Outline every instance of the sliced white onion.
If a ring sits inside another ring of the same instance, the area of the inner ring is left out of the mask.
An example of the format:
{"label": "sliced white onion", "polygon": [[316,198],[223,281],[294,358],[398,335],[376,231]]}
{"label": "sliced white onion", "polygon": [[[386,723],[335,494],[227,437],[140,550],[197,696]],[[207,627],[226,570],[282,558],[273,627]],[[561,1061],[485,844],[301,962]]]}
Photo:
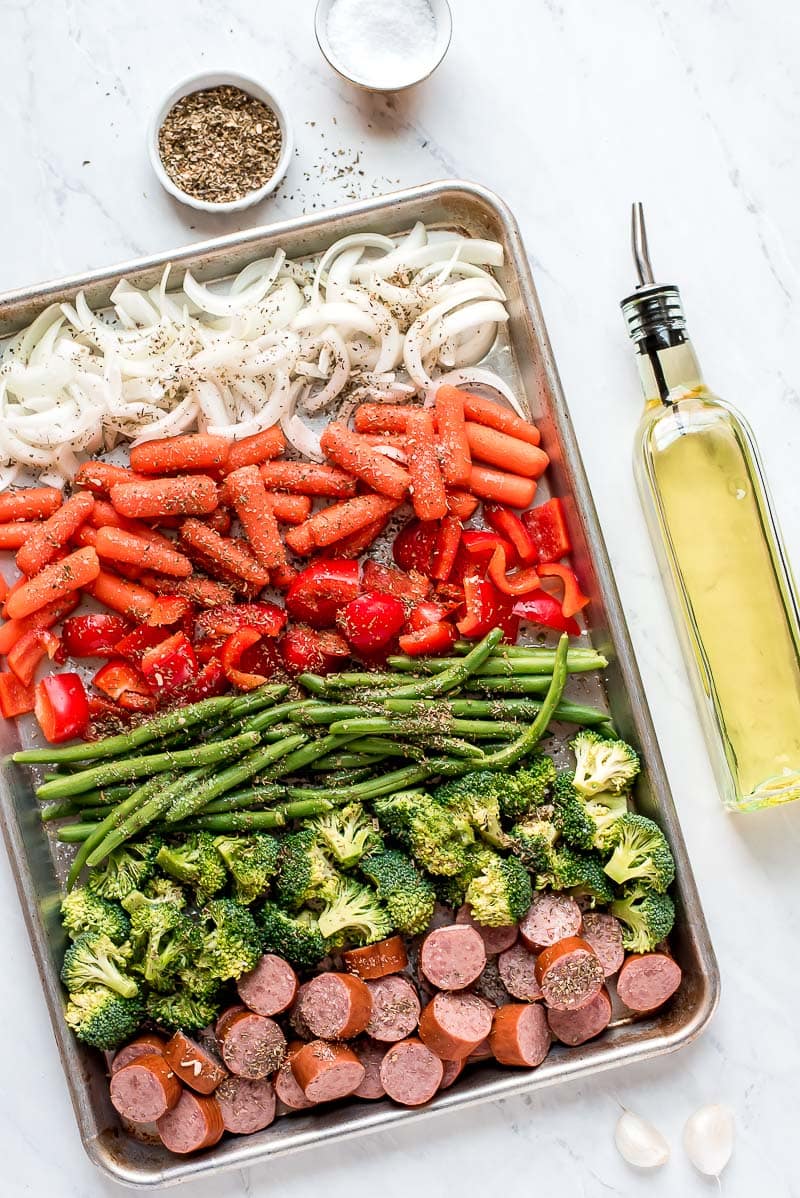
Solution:
{"label": "sliced white onion", "polygon": [[499,243],[478,239],[459,239],[429,244],[408,251],[402,246],[378,259],[356,266],[352,272],[354,280],[361,281],[373,273],[378,277],[388,277],[398,272],[414,271],[435,262],[447,262],[457,248],[461,246],[460,256],[464,261],[479,265],[498,267],[503,264],[503,248]]}
{"label": "sliced white onion", "polygon": [[295,383],[290,390],[290,400],[286,410],[280,421],[282,430],[288,441],[299,454],[313,461],[322,462],[325,458],[321,448],[319,435],[298,416],[296,409],[298,398],[302,401],[305,397],[305,392],[301,384]]}
{"label": "sliced white onion", "polygon": [[311,414],[322,411],[336,398],[345,387],[350,376],[351,364],[347,346],[335,328],[329,327],[323,335],[326,344],[332,352],[333,366],[330,376],[324,388],[315,394],[307,394],[303,405],[306,411]]}
{"label": "sliced white onion", "polygon": [[525,409],[506,382],[493,372],[486,369],[475,367],[457,369],[438,376],[426,395],[425,406],[432,404],[435,389],[442,385],[483,387],[495,392],[503,398],[516,413],[524,419],[529,419],[530,415]]}
{"label": "sliced white onion", "polygon": [[6,465],[0,466],[0,491],[4,491],[15,482],[20,470],[20,466],[15,463]]}

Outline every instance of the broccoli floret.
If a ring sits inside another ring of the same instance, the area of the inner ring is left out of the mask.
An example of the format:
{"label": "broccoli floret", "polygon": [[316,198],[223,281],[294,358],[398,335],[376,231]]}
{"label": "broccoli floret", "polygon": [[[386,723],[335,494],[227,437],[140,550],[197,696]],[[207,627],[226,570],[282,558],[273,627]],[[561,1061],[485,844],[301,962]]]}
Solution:
{"label": "broccoli floret", "polygon": [[166,994],[152,993],[148,995],[146,1004],[147,1016],[158,1024],[170,1030],[194,1031],[206,1027],[214,1021],[221,1007],[221,1003],[213,996],[194,995],[185,990],[181,990],[175,993]]}
{"label": "broccoli floret", "polygon": [[187,895],[184,889],[172,878],[156,875],[144,886],[142,892],[147,898],[169,902],[182,909],[187,905]]}
{"label": "broccoli floret", "polygon": [[88,885],[89,889],[104,898],[121,900],[134,891],[140,890],[155,872],[155,858],[161,845],[161,839],[154,836],[138,842],[128,842],[108,855],[102,866],[92,871],[89,876]]}
{"label": "broccoli floret", "polygon": [[581,864],[581,879],[568,889],[568,893],[572,897],[583,900],[592,908],[598,905],[606,905],[613,901],[615,895],[614,888],[604,871],[600,854],[595,851],[585,853],[577,853]]}
{"label": "broccoli floret", "polygon": [[611,879],[621,886],[634,879],[639,879],[653,890],[665,892],[674,879],[675,869],[673,856],[662,831],[652,820],[636,813],[629,812],[622,815],[612,824],[605,837],[605,848],[613,850],[604,867],[605,871]]}
{"label": "broccoli floret", "polygon": [[[585,852],[573,849],[566,845],[559,844],[551,853],[547,868],[536,876],[536,889],[550,888],[561,891],[588,886],[608,895],[608,880],[603,872],[601,856],[594,852]],[[604,901],[610,901],[608,897]]]}
{"label": "broccoli floret", "polygon": [[278,869],[275,885],[278,901],[289,910],[297,910],[304,906],[322,904],[333,895],[339,880],[339,875],[323,850],[315,832],[309,828],[305,828],[288,836],[282,842],[278,858]]}
{"label": "broccoli floret", "polygon": [[517,923],[529,908],[533,896],[530,877],[524,865],[515,857],[506,858],[491,853],[491,858],[484,863],[480,872],[468,885],[465,897],[477,922],[489,926],[504,926]]}
{"label": "broccoli floret", "polygon": [[375,888],[379,900],[385,904],[394,929],[400,932],[411,935],[423,931],[429,925],[433,912],[436,897],[432,883],[421,874],[410,858],[401,850],[385,850],[378,852],[373,852],[361,859],[360,870]]}
{"label": "broccoli floret", "polygon": [[104,934],[116,944],[121,944],[128,938],[130,931],[130,921],[126,913],[118,903],[103,898],[84,887],[80,887],[72,890],[62,901],[61,906],[62,923],[69,936],[73,939],[82,932],[91,931]]}
{"label": "broccoli floret", "polygon": [[627,797],[624,793],[616,794],[609,792],[603,792],[590,799],[582,799],[584,808],[594,827],[593,847],[601,849],[605,847],[606,838],[610,829],[618,817],[628,811]]}
{"label": "broccoli floret", "polygon": [[195,960],[203,945],[202,933],[198,925],[179,907],[167,900],[146,898],[138,891],[125,899],[126,908],[131,914],[131,938],[134,956],[133,968],[155,989],[164,990],[173,986],[176,973]]}
{"label": "broccoli floret", "polygon": [[326,947],[315,916],[306,910],[296,917],[288,914],[274,903],[269,901],[264,904],[259,916],[261,926],[263,933],[263,946],[265,951],[273,952],[283,957],[292,964],[299,967],[312,967],[326,954]]}
{"label": "broccoli floret", "polygon": [[84,932],[69,946],[65,954],[60,979],[71,993],[97,986],[103,986],[126,998],[133,998],[139,993],[136,981],[121,970],[128,965],[131,954],[130,944],[117,945],[107,936],[101,933]]}
{"label": "broccoli floret", "polygon": [[246,837],[216,837],[214,844],[218,853],[234,880],[234,894],[238,901],[247,904],[266,894],[277,869],[279,843],[274,837],[264,834],[256,834]]}
{"label": "broccoli floret", "polygon": [[223,899],[209,901],[203,912],[204,918],[212,924],[211,930],[206,934],[203,948],[198,964],[221,981],[237,978],[255,967],[262,953],[262,937],[249,909],[231,899]]}
{"label": "broccoli floret", "polygon": [[509,848],[533,873],[543,873],[548,867],[553,849],[558,838],[558,830],[551,819],[540,818],[534,810],[532,814],[512,827],[509,834]]}
{"label": "broccoli floret", "polygon": [[221,988],[221,982],[206,969],[197,964],[192,963],[178,971],[176,985],[179,990],[185,990],[191,996],[195,998],[216,998]]}
{"label": "broccoli floret", "polygon": [[652,951],[658,943],[668,936],[673,927],[675,912],[674,905],[669,895],[654,892],[639,884],[626,889],[621,898],[612,903],[611,911],[623,924],[623,947],[629,951],[639,953]]}
{"label": "broccoli floret", "polygon": [[472,827],[488,844],[498,848],[507,847],[508,839],[500,823],[500,803],[496,792],[497,782],[495,775],[488,771],[477,771],[444,782],[434,790],[433,799]]}
{"label": "broccoli floret", "polygon": [[318,926],[329,947],[339,948],[352,944],[363,945],[373,943],[390,935],[393,929],[387,910],[380,902],[375,891],[370,886],[344,878],[339,881],[335,894],[319,915]]}
{"label": "broccoli floret", "polygon": [[509,821],[518,821],[544,802],[556,776],[555,766],[551,758],[541,754],[533,754],[525,763],[510,774],[490,774],[498,797],[502,816]]}
{"label": "broccoli floret", "polygon": [[554,813],[553,821],[565,844],[577,849],[589,849],[593,846],[595,834],[595,826],[585,808],[581,797],[573,785],[572,775],[566,771],[560,771],[554,780],[552,798]]}
{"label": "broccoli floret", "polygon": [[430,873],[435,875],[454,876],[467,866],[467,847],[474,842],[474,833],[469,823],[437,802],[424,792],[406,791],[375,800],[374,809],[381,823],[408,848],[419,864]]}
{"label": "broccoli floret", "polygon": [[352,867],[368,852],[380,847],[381,837],[374,821],[369,817],[360,804],[353,803],[319,816],[311,822],[311,826],[329,853],[342,868],[347,869]]}
{"label": "broccoli floret", "polygon": [[576,757],[574,784],[579,793],[589,797],[604,791],[620,792],[630,788],[640,771],[640,761],[637,752],[624,741],[605,739],[592,730],[582,730],[570,743]]}
{"label": "broccoli floret", "polygon": [[162,846],[156,857],[156,865],[170,876],[194,890],[197,903],[201,905],[224,888],[227,882],[227,873],[214,843],[214,839],[207,831],[188,835],[182,843],[169,846]]}
{"label": "broccoli floret", "polygon": [[101,1050],[110,1050],[132,1037],[138,1029],[146,1013],[139,997],[127,998],[103,986],[95,986],[70,995],[65,1014],[66,1022],[81,1041]]}

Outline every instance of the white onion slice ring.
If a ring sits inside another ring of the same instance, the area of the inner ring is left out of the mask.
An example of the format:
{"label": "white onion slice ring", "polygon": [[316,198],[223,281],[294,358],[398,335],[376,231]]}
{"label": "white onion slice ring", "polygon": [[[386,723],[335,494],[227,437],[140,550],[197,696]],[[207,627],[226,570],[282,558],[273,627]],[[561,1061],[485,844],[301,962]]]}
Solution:
{"label": "white onion slice ring", "polygon": [[451,385],[457,387],[470,386],[489,389],[503,398],[517,415],[526,420],[531,419],[530,415],[505,381],[492,371],[477,367],[453,370],[438,376],[426,390],[425,407],[432,406],[437,388],[442,385]]}

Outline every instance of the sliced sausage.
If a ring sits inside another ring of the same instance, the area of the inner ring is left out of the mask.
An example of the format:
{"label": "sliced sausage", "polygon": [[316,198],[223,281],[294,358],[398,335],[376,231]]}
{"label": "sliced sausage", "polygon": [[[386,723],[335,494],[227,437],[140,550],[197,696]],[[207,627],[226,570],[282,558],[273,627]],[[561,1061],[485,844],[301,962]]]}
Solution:
{"label": "sliced sausage", "polygon": [[286,1053],[286,1040],[280,1027],[272,1019],[247,1011],[236,1013],[228,1020],[220,1038],[220,1047],[224,1063],[231,1072],[238,1076],[254,1079],[266,1078],[281,1065]]}
{"label": "sliced sausage", "polygon": [[497,927],[482,925],[473,918],[470,904],[463,904],[459,909],[456,915],[456,924],[466,924],[475,928],[483,940],[487,955],[495,955],[509,948],[516,942],[518,935],[518,929],[516,924]]}
{"label": "sliced sausage", "polygon": [[292,966],[280,957],[267,952],[260,960],[253,970],[241,976],[237,983],[237,991],[243,1003],[251,1010],[263,1016],[274,1016],[287,1010],[295,1000],[298,989],[298,978]]}
{"label": "sliced sausage", "polygon": [[603,966],[605,978],[611,977],[620,970],[625,958],[625,953],[622,940],[622,924],[613,914],[586,910],[583,915],[583,924],[581,936],[591,945]]}
{"label": "sliced sausage", "polygon": [[504,984],[499,969],[500,956],[489,958],[482,972],[470,989],[496,1007],[503,1005],[511,1000],[509,993]]}
{"label": "sliced sausage", "polygon": [[576,901],[567,895],[557,894],[539,894],[534,899],[530,907],[520,922],[519,927],[520,937],[531,951],[537,952],[565,938],[578,935],[582,925],[582,913]]}
{"label": "sliced sausage", "polygon": [[393,936],[374,944],[343,952],[344,967],[350,972],[365,980],[379,978],[402,971],[408,963],[405,945],[401,937]]}
{"label": "sliced sausage", "polygon": [[113,1057],[110,1067],[112,1074],[116,1073],[119,1069],[143,1056],[157,1055],[162,1054],[167,1041],[164,1037],[155,1034],[147,1033],[137,1037],[128,1044],[119,1049]]}
{"label": "sliced sausage", "polygon": [[173,1036],[164,1048],[164,1058],[172,1069],[183,1082],[198,1093],[205,1094],[212,1093],[229,1074],[215,1055],[179,1030]]}
{"label": "sliced sausage", "polygon": [[120,1115],[120,1121],[124,1130],[138,1142],[150,1145],[156,1145],[160,1146],[162,1142],[155,1122],[139,1124],[131,1121]]}
{"label": "sliced sausage", "polygon": [[154,1122],[174,1107],[181,1097],[182,1088],[178,1079],[162,1055],[152,1054],[137,1059],[117,1070],[110,1081],[110,1097],[112,1104],[121,1115],[136,1123]]}
{"label": "sliced sausage", "polygon": [[524,1067],[536,1067],[544,1060],[550,1048],[551,1038],[545,1011],[540,1004],[510,1004],[496,1010],[489,1039],[493,1055],[501,1064]]}
{"label": "sliced sausage", "polygon": [[576,1010],[592,1000],[603,986],[604,978],[603,967],[591,946],[584,940],[578,937],[568,937],[541,951],[537,959],[536,974],[546,1006],[559,1010]]}
{"label": "sliced sausage", "polygon": [[239,1003],[226,1008],[217,1018],[214,1029],[216,1039],[218,1043],[223,1035],[229,1021],[235,1016],[240,1013],[246,1012],[248,1008],[243,1003]]}
{"label": "sliced sausage", "polygon": [[213,1096],[201,1096],[185,1089],[176,1106],[157,1121],[158,1132],[165,1147],[175,1154],[187,1154],[213,1146],[220,1140],[225,1130],[222,1114],[218,1103]]}
{"label": "sliced sausage", "polygon": [[216,1089],[215,1096],[219,1105],[226,1131],[236,1134],[248,1134],[264,1129],[274,1121],[276,1110],[276,1096],[272,1083],[266,1079],[250,1079],[239,1077],[229,1077]]}
{"label": "sliced sausage", "polygon": [[415,988],[407,978],[397,975],[392,975],[366,982],[371,998],[371,1014],[366,1029],[368,1035],[379,1042],[395,1042],[405,1039],[416,1030],[420,1015],[420,1002]]}
{"label": "sliced sausage", "polygon": [[386,1045],[364,1037],[356,1041],[353,1047],[355,1052],[365,1069],[364,1078],[357,1088],[352,1092],[354,1097],[375,1100],[385,1096],[385,1091],[380,1074],[381,1063],[386,1052]]}
{"label": "sliced sausage", "polygon": [[299,987],[294,1004],[289,1013],[289,1024],[292,1030],[299,1039],[306,1040],[313,1038],[312,1034],[305,1022],[301,1013],[301,1008],[304,996],[308,989],[310,982],[304,982]]}
{"label": "sliced sausage", "polygon": [[682,975],[681,967],[669,955],[662,953],[651,953],[639,955],[629,955],[623,965],[616,982],[617,993],[621,1001],[630,1009],[638,1013],[645,1013],[655,1010],[668,1000],[680,986]]}
{"label": "sliced sausage", "polygon": [[466,1062],[463,1058],[462,1060],[451,1060],[443,1061],[443,1074],[439,1089],[444,1090],[450,1087],[457,1079],[463,1071]]}
{"label": "sliced sausage", "polygon": [[493,1008],[476,994],[443,992],[434,997],[423,1011],[419,1024],[419,1035],[425,1045],[443,1060],[463,1060],[488,1036],[492,1026]]}
{"label": "sliced sausage", "polygon": [[308,1099],[313,1103],[333,1101],[351,1094],[363,1083],[366,1071],[365,1067],[354,1052],[347,1046],[318,1039],[303,1046],[292,1058],[291,1065],[295,1078]]}
{"label": "sliced sausage", "polygon": [[[311,1107],[315,1104],[307,1098],[296,1079],[292,1070],[291,1063],[295,1055],[303,1046],[302,1041],[291,1041],[288,1046],[286,1057],[280,1068],[273,1078],[273,1083],[278,1104],[282,1104],[288,1110],[303,1110]],[[280,1114],[280,1105],[277,1110]]]}
{"label": "sliced sausage", "polygon": [[381,1079],[387,1095],[396,1102],[406,1106],[419,1106],[430,1100],[440,1087],[444,1073],[442,1060],[417,1038],[411,1038],[390,1047],[385,1054],[380,1070]]}
{"label": "sliced sausage", "polygon": [[421,971],[432,985],[441,990],[455,990],[464,988],[476,980],[486,964],[486,952],[483,940],[475,928],[470,925],[452,924],[429,932],[421,946],[419,962]]}
{"label": "sliced sausage", "polygon": [[503,983],[510,994],[521,1000],[532,1002],[542,998],[542,992],[536,977],[536,955],[527,949],[523,943],[518,943],[498,956],[498,970]]}
{"label": "sliced sausage", "polygon": [[547,1018],[551,1032],[561,1042],[570,1046],[576,1046],[584,1043],[598,1035],[607,1028],[611,1020],[612,1006],[607,990],[603,988],[586,1004],[577,1010],[563,1011],[548,1009]]}
{"label": "sliced sausage", "polygon": [[470,1064],[493,1058],[494,1054],[491,1046],[490,1037],[483,1039],[469,1055],[465,1063]]}
{"label": "sliced sausage", "polygon": [[316,976],[307,983],[299,1003],[300,1017],[313,1036],[320,1039],[346,1039],[364,1032],[369,1022],[372,1008],[372,999],[366,983],[359,978],[345,973],[327,973]]}

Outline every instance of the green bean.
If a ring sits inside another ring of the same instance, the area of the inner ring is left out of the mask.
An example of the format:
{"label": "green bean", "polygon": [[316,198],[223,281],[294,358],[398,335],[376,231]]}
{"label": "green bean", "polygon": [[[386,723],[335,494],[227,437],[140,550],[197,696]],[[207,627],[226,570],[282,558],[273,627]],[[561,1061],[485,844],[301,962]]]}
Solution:
{"label": "green bean", "polygon": [[374,767],[370,766],[365,767],[335,770],[326,773],[324,781],[327,786],[349,785],[374,776]]}
{"label": "green bean", "polygon": [[391,772],[376,779],[369,780],[346,787],[323,788],[295,787],[289,788],[288,793],[293,799],[326,799],[335,804],[340,804],[355,801],[365,801],[412,786],[424,781],[435,771],[423,766],[413,765]]}
{"label": "green bean", "polygon": [[[499,655],[491,656],[472,673],[476,677],[504,677],[516,675],[552,675],[555,651],[548,648],[537,648],[527,653],[513,656]],[[392,656],[386,661],[393,669],[403,672],[434,674],[442,672],[465,659],[459,657],[422,658]],[[608,663],[606,658],[591,649],[569,649],[567,660],[567,673],[583,673],[605,668]]]}
{"label": "green bean", "polygon": [[326,771],[356,769],[364,767],[371,767],[384,757],[385,753],[345,752],[329,754],[312,763],[309,767],[312,772],[322,772]]}
{"label": "green bean", "polygon": [[297,700],[280,704],[265,711],[261,711],[242,721],[241,731],[264,731],[281,722],[285,717],[291,719],[294,712],[304,708],[309,701],[305,700]]}
{"label": "green bean", "polygon": [[456,689],[466,684],[471,675],[486,659],[503,635],[502,629],[494,628],[463,658],[458,659],[455,664],[438,674],[423,680],[416,680],[405,685],[394,688],[381,698],[416,698],[437,696]]}
{"label": "green bean", "polygon": [[307,739],[305,735],[299,733],[266,748],[262,746],[222,772],[213,775],[191,792],[185,792],[166,810],[166,823],[174,823],[192,816],[202,810],[205,804],[243,784],[304,744]]}
{"label": "green bean", "polygon": [[185,793],[196,793],[199,783],[208,776],[208,768],[200,768],[185,773],[169,784],[156,791],[153,796],[134,810],[111,831],[106,834],[102,841],[88,856],[87,863],[90,868],[94,868],[123,843],[154,823],[167,811],[175,800]]}
{"label": "green bean", "polygon": [[302,708],[290,716],[293,722],[304,724],[309,723],[326,725],[341,719],[361,717],[369,714],[368,707],[353,704],[321,703],[314,701],[306,708]]}
{"label": "green bean", "polygon": [[515,723],[486,720],[463,720],[455,718],[445,709],[433,704],[421,718],[392,719],[388,717],[373,717],[352,719],[346,718],[331,725],[331,732],[342,734],[355,733],[366,736],[377,735],[392,735],[424,738],[443,735],[470,736],[480,740],[489,737],[503,738],[516,736],[520,729]]}
{"label": "green bean", "polygon": [[366,691],[374,690],[378,687],[390,685],[397,682],[396,676],[387,672],[352,672],[345,671],[323,677],[313,674],[305,673],[298,676],[297,682],[307,690],[323,698],[327,698],[341,690],[361,689]]}
{"label": "green bean", "polygon": [[277,703],[289,693],[290,687],[284,684],[266,684],[244,695],[234,697],[228,715],[228,719],[237,719],[243,716],[257,712],[264,708]]}
{"label": "green bean", "polygon": [[551,681],[551,676],[543,675],[534,675],[524,676],[515,675],[506,677],[474,677],[469,680],[467,689],[491,694],[526,695],[536,695],[543,696],[547,694]]}
{"label": "green bean", "polygon": [[[509,697],[494,699],[459,698],[445,701],[445,706],[453,716],[461,718],[494,719],[501,721],[516,719],[529,722],[535,719],[541,707],[541,703],[524,698]],[[608,722],[608,714],[600,709],[563,700],[557,706],[554,719],[583,726],[599,726]],[[386,699],[383,705],[385,709],[402,715],[423,716],[439,707],[435,701]]]}
{"label": "green bean", "polygon": [[278,786],[268,786],[261,785],[227,794],[206,804],[202,810],[202,815],[213,814],[221,814],[241,810],[266,806],[283,796],[285,790]]}
{"label": "green bean", "polygon": [[264,781],[273,781],[285,776],[289,776],[310,766],[313,762],[344,745],[348,744],[354,738],[326,735],[294,751],[276,765],[264,773],[262,777]]}
{"label": "green bean", "polygon": [[224,815],[201,815],[181,826],[180,831],[203,830],[221,833],[266,830],[285,826],[290,820],[307,818],[332,810],[333,804],[325,799],[316,799],[289,803],[266,812],[241,812]]}
{"label": "green bean", "polygon": [[136,787],[136,783],[132,783],[91,790],[72,796],[72,801],[77,807],[102,805],[111,806],[120,802],[131,794]]}
{"label": "green bean", "polygon": [[379,755],[383,757],[399,757],[422,762],[427,758],[427,752],[424,747],[377,736],[371,736],[350,741],[350,747],[357,751],[373,755],[373,761]]}
{"label": "green bean", "polygon": [[84,847],[88,840],[95,832],[98,826],[96,823],[88,823],[82,822],[63,826],[57,831],[56,836],[59,841],[65,843],[81,843]]}
{"label": "green bean", "polygon": [[78,813],[73,803],[67,800],[61,802],[57,802],[47,807],[40,810],[39,814],[41,822],[48,822],[72,816]]}

